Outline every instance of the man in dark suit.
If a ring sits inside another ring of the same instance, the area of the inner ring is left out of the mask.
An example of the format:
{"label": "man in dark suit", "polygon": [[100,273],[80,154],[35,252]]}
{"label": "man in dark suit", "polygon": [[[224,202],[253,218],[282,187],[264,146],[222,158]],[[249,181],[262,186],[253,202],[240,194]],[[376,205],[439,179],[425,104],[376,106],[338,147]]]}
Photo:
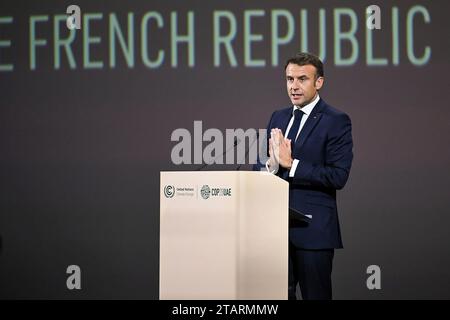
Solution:
{"label": "man in dark suit", "polygon": [[310,222],[306,224],[291,218],[289,224],[289,299],[296,299],[296,288],[299,283],[303,299],[332,299],[331,275],[334,249],[343,247],[341,237],[336,202],[336,191],[343,188],[348,178],[353,157],[352,148],[351,120],[348,115],[330,106],[318,96],[324,81],[323,64],[317,56],[306,53],[301,53],[288,60],[285,66],[287,89],[292,105],[273,113],[267,129],[270,158],[266,164],[256,164],[254,170],[268,170],[289,182],[289,207],[311,216]]}

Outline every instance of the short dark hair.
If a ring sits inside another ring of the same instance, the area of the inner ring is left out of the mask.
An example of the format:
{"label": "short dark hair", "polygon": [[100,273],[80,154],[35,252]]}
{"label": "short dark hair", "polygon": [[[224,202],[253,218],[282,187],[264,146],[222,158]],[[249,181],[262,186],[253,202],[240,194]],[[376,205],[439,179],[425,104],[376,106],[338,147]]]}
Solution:
{"label": "short dark hair", "polygon": [[299,53],[294,56],[289,58],[286,63],[285,66],[285,71],[289,64],[295,64],[300,66],[309,65],[313,65],[316,69],[316,77],[323,77],[324,73],[323,64],[319,57],[313,54],[309,53],[305,53],[301,52],[303,53]]}

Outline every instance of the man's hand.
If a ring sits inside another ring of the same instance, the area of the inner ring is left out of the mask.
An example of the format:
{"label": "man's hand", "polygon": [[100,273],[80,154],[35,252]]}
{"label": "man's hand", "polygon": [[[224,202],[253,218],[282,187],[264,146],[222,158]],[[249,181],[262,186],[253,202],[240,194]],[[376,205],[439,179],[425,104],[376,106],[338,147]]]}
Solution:
{"label": "man's hand", "polygon": [[291,154],[292,153],[291,148],[291,140],[284,137],[282,132],[279,128],[274,128],[271,132],[271,138],[269,141],[269,154],[272,160],[272,158],[284,168],[289,169],[292,167],[293,160]]}

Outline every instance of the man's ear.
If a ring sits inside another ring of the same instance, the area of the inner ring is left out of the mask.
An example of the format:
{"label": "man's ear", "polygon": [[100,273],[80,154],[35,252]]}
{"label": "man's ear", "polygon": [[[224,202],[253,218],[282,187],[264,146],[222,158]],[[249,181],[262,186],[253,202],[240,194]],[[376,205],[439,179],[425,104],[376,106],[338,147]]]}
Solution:
{"label": "man's ear", "polygon": [[322,87],[324,82],[324,78],[322,77],[318,77],[315,82],[315,86],[316,90],[320,90]]}

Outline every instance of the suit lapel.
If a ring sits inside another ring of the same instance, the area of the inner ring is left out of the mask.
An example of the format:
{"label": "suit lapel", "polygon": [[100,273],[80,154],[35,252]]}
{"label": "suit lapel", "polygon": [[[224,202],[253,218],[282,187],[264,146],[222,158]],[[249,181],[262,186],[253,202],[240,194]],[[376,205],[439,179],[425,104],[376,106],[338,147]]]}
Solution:
{"label": "suit lapel", "polygon": [[300,133],[298,138],[297,139],[299,143],[296,143],[294,149],[300,149],[303,145],[306,140],[309,136],[312,131],[319,121],[322,115],[322,112],[325,106],[325,104],[322,99],[320,99],[316,106],[313,109]]}
{"label": "suit lapel", "polygon": [[287,108],[285,112],[285,116],[283,117],[281,122],[279,128],[283,130],[283,135],[287,134],[286,133],[286,130],[290,120],[292,117],[292,106],[291,108]]}

